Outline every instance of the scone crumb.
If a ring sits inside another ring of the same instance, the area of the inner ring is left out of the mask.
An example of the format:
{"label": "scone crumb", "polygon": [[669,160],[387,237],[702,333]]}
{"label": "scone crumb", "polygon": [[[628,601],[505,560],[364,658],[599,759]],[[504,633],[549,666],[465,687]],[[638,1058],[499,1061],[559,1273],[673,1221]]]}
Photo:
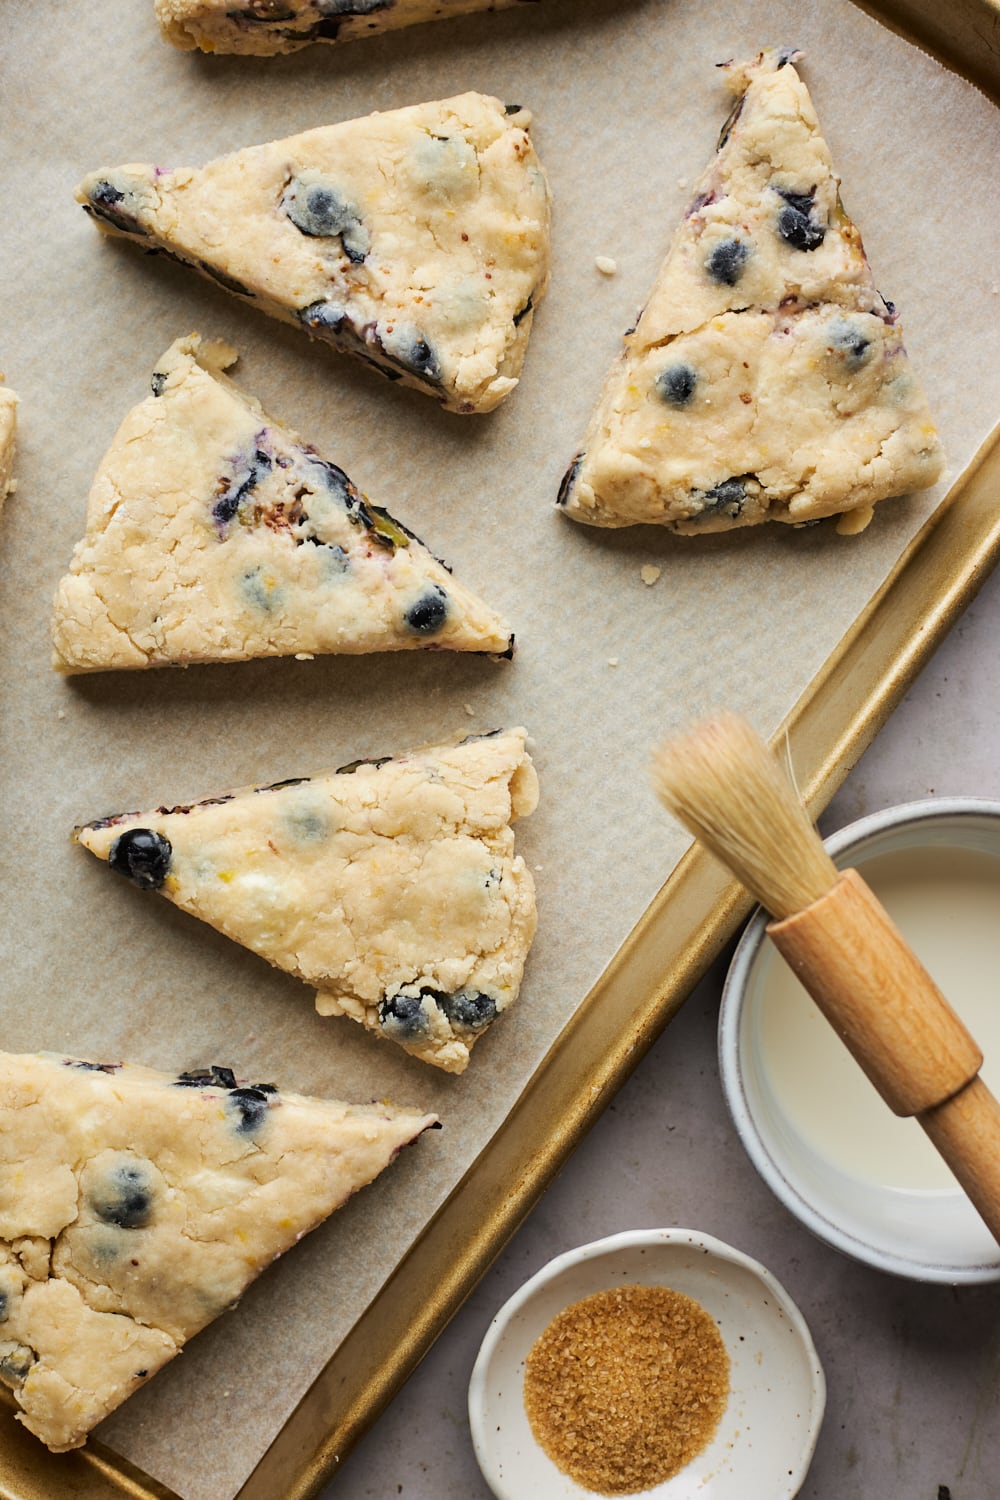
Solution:
{"label": "scone crumb", "polygon": [[836,532],[840,535],[857,535],[864,531],[873,519],[874,511],[872,506],[863,506],[844,512],[839,518],[836,525]]}
{"label": "scone crumb", "polygon": [[595,265],[598,271],[608,277],[612,277],[617,273],[618,267],[617,262],[614,258],[603,255],[598,255],[595,260]]}
{"label": "scone crumb", "polygon": [[294,654],[294,659],[300,661],[310,661],[314,659],[314,654],[310,652],[298,652]]}
{"label": "scone crumb", "polygon": [[607,663],[610,667],[618,667],[620,659],[616,656],[608,658]]}
{"label": "scone crumb", "polygon": [[648,564],[642,566],[640,570],[640,577],[644,585],[651,587],[655,584],[661,575],[662,569],[654,565]]}
{"label": "scone crumb", "polygon": [[464,712],[470,717],[475,717],[475,710],[472,704],[468,703],[464,703]]}

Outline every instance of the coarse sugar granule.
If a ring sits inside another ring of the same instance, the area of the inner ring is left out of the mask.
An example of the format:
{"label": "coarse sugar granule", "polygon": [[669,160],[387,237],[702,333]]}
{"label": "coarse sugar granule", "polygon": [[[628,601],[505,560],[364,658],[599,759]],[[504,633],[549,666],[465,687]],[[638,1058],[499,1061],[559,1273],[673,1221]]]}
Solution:
{"label": "coarse sugar granule", "polygon": [[710,1440],[724,1411],[729,1389],[729,1359],[716,1323],[698,1302],[668,1287],[629,1284],[594,1294],[567,1307],[550,1322],[528,1354],[524,1384],[524,1405],[535,1438],[560,1470],[591,1491],[608,1496],[634,1494],[663,1482],[684,1467]]}

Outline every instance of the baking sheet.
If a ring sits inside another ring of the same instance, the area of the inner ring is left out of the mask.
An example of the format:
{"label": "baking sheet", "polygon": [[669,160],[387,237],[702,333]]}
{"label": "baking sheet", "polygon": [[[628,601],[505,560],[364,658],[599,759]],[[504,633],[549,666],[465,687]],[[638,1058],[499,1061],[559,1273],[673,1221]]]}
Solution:
{"label": "baking sheet", "polygon": [[[447,1129],[419,1146],[279,1265],[101,1429],[102,1437],[190,1500],[231,1496],[347,1329],[500,1121],[565,1019],[646,907],[685,843],[654,810],[644,779],[650,745],[667,729],[722,701],[774,728],[932,510],[936,494],[884,504],[862,538],[837,538],[828,527],[696,539],[584,531],[552,513],[551,501],[623,330],[633,319],[727,107],[711,63],[771,42],[794,41],[809,54],[803,68],[882,290],[901,305],[906,335],[957,473],[986,433],[1000,404],[992,226],[971,207],[996,193],[997,113],[973,90],[842,2],[806,18],[792,3],[705,7],[688,0],[563,3],[425,28],[378,42],[266,62],[177,56],[159,44],[147,7],[94,0],[86,9],[14,2],[6,7],[2,366],[22,396],[19,486],[0,523],[0,758],[6,814],[4,1046],[130,1057],[169,1069],[216,1061],[308,1091],[382,1097],[439,1109]],[[516,720],[529,724],[542,780],[542,805],[517,835],[539,883],[540,929],[519,1007],[479,1044],[468,1075],[450,1080],[311,1011],[310,992],[161,902],[144,900],[66,842],[72,823],[120,807],[186,800],[248,781],[279,779],[434,738]],[[102,240],[71,199],[83,171],[132,159],[180,164],[311,125],[471,88],[529,105],[555,196],[553,290],[537,317],[520,390],[492,417],[456,419],[241,306],[182,270]],[[86,489],[101,453],[165,347],[189,328],[229,339],[243,353],[236,377],[418,531],[516,625],[520,653],[510,667],[440,656],[263,663],[62,683],[47,670],[47,602],[82,527]],[[620,270],[608,281],[594,269],[595,255],[613,255]],[[638,576],[646,562],[664,570],[651,589]]]}

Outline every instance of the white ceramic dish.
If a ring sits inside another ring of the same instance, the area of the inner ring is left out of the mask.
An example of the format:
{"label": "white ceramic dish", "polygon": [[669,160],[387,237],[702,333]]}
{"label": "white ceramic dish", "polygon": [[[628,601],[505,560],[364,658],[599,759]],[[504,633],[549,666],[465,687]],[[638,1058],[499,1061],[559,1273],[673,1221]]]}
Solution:
{"label": "white ceramic dish", "polygon": [[[737,949],[724,990],[719,1029],[720,1072],[730,1112],[751,1161],[773,1192],[813,1233],[837,1249],[879,1269],[926,1282],[971,1283],[1000,1280],[1000,1249],[953,1179],[934,1187],[902,1186],[871,1166],[882,1143],[880,1121],[867,1142],[872,1158],[854,1171],[829,1148],[841,1144],[827,1133],[825,1150],[806,1137],[771,1083],[762,998],[770,965],[781,963],[765,934],[766,916],[759,912],[750,922]],[[956,850],[1000,858],[1000,803],[968,798],[943,799],[891,808],[850,825],[825,841],[838,866],[856,865],[862,870],[872,859],[899,854],[912,861],[927,860],[930,870]],[[950,938],[957,912],[949,911],[946,886],[940,905],[941,931],[931,936]],[[885,1114],[888,1128],[914,1132],[917,1149],[926,1149],[918,1123],[894,1120]],[[1000,944],[1000,909],[991,923]],[[843,1119],[843,1130],[857,1129],[858,1120]],[[984,1076],[997,1061],[988,1050]],[[953,992],[949,997],[961,1014],[960,997]],[[986,1040],[969,1016],[977,1040]],[[909,935],[919,950],[921,933]],[[954,943],[963,942],[955,925]],[[873,1094],[873,1108],[883,1109]]]}
{"label": "white ceramic dish", "polygon": [[484,1476],[497,1500],[590,1500],[593,1494],[560,1472],[533,1438],[522,1395],[526,1356],[550,1320],[568,1305],[594,1293],[628,1283],[667,1285],[697,1300],[718,1323],[730,1360],[730,1395],[713,1441],[686,1467],[666,1483],[640,1493],[647,1500],[791,1500],[803,1483],[817,1439],[825,1405],[825,1378],[805,1322],[790,1298],[760,1264],[716,1239],[684,1228],[627,1232],[580,1247],[553,1260],[518,1290],[493,1319],[477,1358],[469,1388],[469,1412],[474,1448]]}

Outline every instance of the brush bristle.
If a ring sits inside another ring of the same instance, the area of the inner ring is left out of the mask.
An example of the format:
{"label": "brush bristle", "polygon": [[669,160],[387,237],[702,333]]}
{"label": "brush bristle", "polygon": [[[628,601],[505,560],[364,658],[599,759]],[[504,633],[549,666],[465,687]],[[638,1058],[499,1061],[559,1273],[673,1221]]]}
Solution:
{"label": "brush bristle", "polygon": [[699,724],[687,733],[665,743],[656,754],[653,767],[653,784],[666,806],[729,868],[773,916],[781,918],[797,913],[827,892],[837,879],[837,871],[777,759],[745,720],[731,712]]}

